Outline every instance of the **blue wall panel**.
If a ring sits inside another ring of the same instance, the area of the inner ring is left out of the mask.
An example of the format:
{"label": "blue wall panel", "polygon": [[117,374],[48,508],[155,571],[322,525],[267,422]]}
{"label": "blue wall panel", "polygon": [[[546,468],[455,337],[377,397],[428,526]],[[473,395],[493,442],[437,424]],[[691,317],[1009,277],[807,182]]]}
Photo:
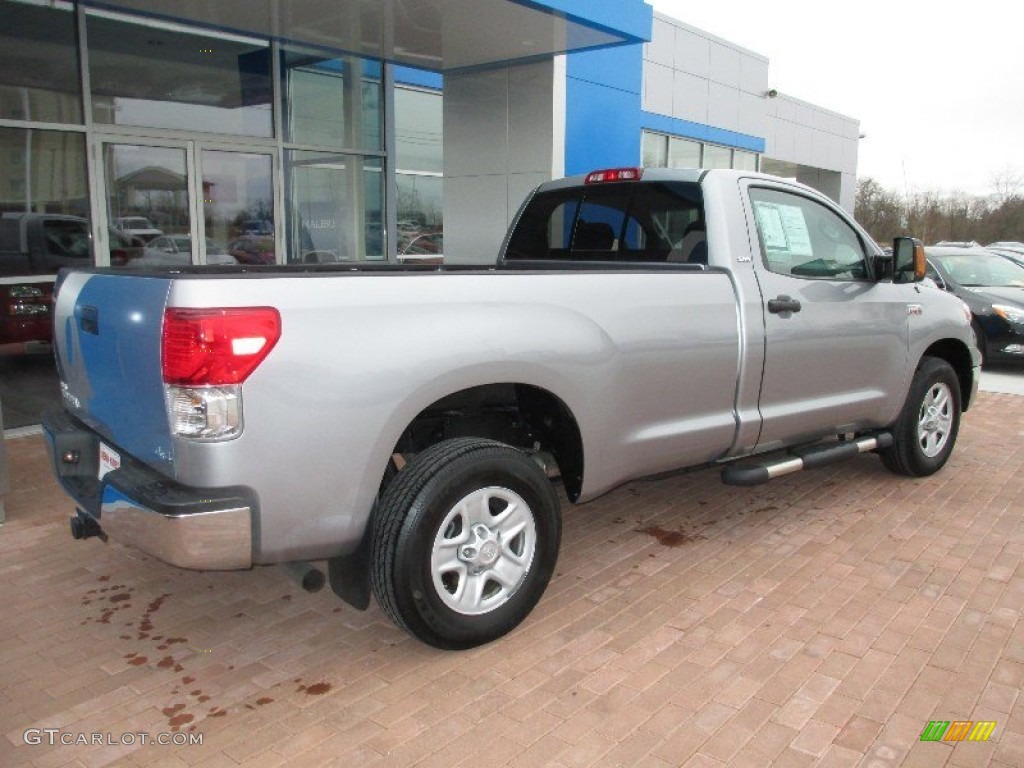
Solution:
{"label": "blue wall panel", "polygon": [[441,90],[443,86],[443,76],[439,73],[429,71],[406,66],[396,65],[394,68],[394,78],[396,83],[415,86],[432,89]]}
{"label": "blue wall panel", "polygon": [[641,126],[642,46],[638,44],[573,54],[567,57],[565,162],[567,176],[582,173],[599,168],[639,165],[640,161]]}
{"label": "blue wall panel", "polygon": [[766,143],[764,138],[662,115],[642,111],[643,47],[638,44],[570,54],[567,58],[566,107],[566,175],[573,175],[600,168],[640,165],[641,159],[641,130],[646,129],[759,153],[764,153]]}
{"label": "blue wall panel", "polygon": [[596,29],[601,29],[637,42],[650,40],[653,20],[653,9],[642,0],[511,0],[519,5],[555,13]]}
{"label": "blue wall panel", "polygon": [[658,114],[643,112],[640,119],[641,127],[676,136],[714,143],[760,153],[764,153],[766,142],[763,138]]}

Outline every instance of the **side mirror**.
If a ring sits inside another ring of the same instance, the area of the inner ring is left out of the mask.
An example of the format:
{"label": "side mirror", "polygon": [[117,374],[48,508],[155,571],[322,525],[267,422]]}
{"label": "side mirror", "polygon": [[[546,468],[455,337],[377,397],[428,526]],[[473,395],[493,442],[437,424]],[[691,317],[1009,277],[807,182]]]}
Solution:
{"label": "side mirror", "polygon": [[927,264],[925,256],[924,247],[921,241],[915,238],[907,237],[896,237],[893,242],[894,265],[893,282],[898,283],[919,282],[925,278]]}

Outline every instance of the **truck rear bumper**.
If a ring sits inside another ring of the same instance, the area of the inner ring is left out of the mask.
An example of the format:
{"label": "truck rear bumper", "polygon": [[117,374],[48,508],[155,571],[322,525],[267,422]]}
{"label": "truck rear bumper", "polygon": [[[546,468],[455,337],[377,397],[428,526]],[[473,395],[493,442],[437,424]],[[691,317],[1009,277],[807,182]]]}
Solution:
{"label": "truck rear bumper", "polygon": [[250,568],[253,562],[253,520],[257,510],[256,496],[252,490],[241,486],[218,488],[194,488],[180,484],[126,455],[121,454],[121,466],[99,478],[99,452],[101,437],[59,408],[44,414],[43,426],[50,457],[58,480],[83,513],[94,519],[105,534],[116,541],[136,548],[172,565],[195,570],[229,570]]}

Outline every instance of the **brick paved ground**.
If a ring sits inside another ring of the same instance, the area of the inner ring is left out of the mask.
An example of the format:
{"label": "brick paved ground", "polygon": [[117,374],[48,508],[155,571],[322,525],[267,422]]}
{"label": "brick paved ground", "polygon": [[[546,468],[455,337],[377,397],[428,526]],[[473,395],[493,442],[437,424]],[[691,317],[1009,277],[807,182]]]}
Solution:
{"label": "brick paved ground", "polygon": [[[891,476],[870,456],[752,489],[725,488],[713,471],[633,483],[583,508],[565,507],[565,536],[556,578],[535,613],[509,638],[467,653],[443,653],[424,647],[393,628],[375,607],[362,614],[343,605],[327,591],[304,594],[277,567],[225,574],[182,572],[114,544],[72,541],[65,528],[69,505],[51,480],[38,436],[9,441],[14,486],[0,540],[0,766],[198,765],[489,766],[856,766],[1024,766],[1024,564],[1024,400],[1014,395],[984,394],[966,421],[952,463],[935,478],[917,481]],[[26,746],[26,728],[54,728],[63,733],[201,733],[203,746]],[[995,720],[998,724],[988,743],[922,743],[918,738],[931,720]]]}

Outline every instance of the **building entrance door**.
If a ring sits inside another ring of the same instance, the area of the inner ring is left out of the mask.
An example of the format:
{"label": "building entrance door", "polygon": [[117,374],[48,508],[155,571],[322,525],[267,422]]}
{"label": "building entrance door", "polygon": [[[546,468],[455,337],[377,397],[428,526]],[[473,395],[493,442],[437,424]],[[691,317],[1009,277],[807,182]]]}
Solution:
{"label": "building entrance door", "polygon": [[274,188],[274,155],[268,151],[251,151],[193,141],[127,141],[101,140],[99,145],[101,218],[105,219],[97,234],[97,263],[115,266],[165,266],[247,264],[272,264],[278,262],[279,244]]}

